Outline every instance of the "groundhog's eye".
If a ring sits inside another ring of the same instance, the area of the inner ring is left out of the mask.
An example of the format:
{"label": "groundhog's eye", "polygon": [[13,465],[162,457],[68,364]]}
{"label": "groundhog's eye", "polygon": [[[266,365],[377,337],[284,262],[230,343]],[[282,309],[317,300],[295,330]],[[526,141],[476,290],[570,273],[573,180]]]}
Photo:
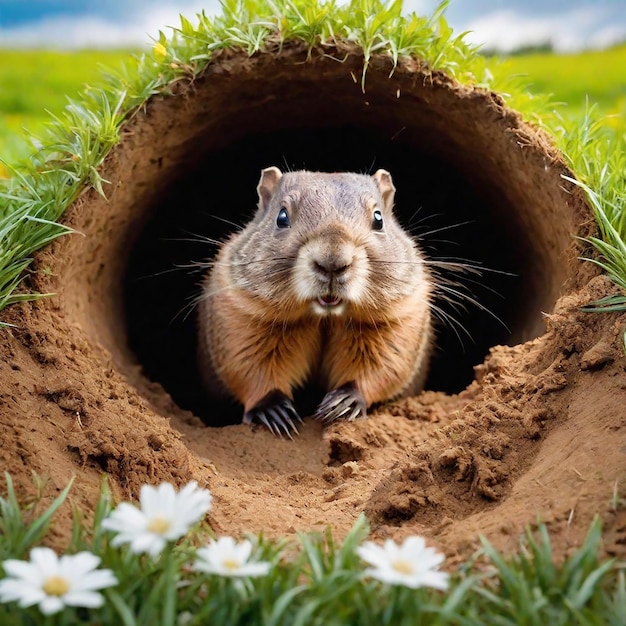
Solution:
{"label": "groundhog's eye", "polygon": [[380,210],[374,210],[373,215],[372,226],[373,230],[382,230],[383,226],[383,218],[382,214]]}
{"label": "groundhog's eye", "polygon": [[276,220],[276,224],[278,228],[286,228],[290,227],[290,221],[289,216],[287,210],[283,206],[279,212]]}

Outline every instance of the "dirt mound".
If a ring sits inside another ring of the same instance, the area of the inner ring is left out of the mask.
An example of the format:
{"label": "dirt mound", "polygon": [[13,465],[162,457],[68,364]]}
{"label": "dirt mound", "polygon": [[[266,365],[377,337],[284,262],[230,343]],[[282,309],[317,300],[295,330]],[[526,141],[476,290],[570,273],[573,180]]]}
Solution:
{"label": "dirt mound", "polygon": [[[68,211],[64,221],[83,234],[61,238],[36,256],[28,287],[57,295],[39,302],[14,306],[2,312],[2,320],[16,325],[0,333],[0,458],[24,497],[32,489],[31,471],[49,478],[50,498],[76,474],[72,500],[86,511],[93,506],[105,471],[117,497],[136,496],[141,484],[196,479],[216,495],[211,521],[219,534],[260,530],[273,537],[332,525],[341,536],[365,510],[378,537],[400,537],[417,532],[431,537],[449,554],[467,554],[481,531],[503,548],[512,547],[521,528],[539,516],[551,525],[558,551],[579,543],[595,513],[606,519],[608,552],[626,554],[626,515],[613,506],[625,474],[626,361],[618,345],[626,315],[582,313],[578,308],[610,293],[613,285],[578,257],[589,253],[575,237],[594,233],[595,222],[578,189],[561,177],[569,172],[547,138],[505,107],[496,94],[463,86],[409,59],[390,76],[390,60],[375,57],[369,67],[365,94],[360,88],[361,57],[352,49],[312,51],[297,46],[252,57],[225,51],[200,78],[166,99],[155,98],[125,129],[123,139],[104,164],[108,200],[88,191]],[[203,395],[195,369],[193,317],[184,305],[197,293],[199,273],[175,270],[211,256],[212,243],[252,213],[259,170],[273,164],[324,170],[369,170],[373,165],[391,170],[398,189],[398,215],[408,228],[418,208],[429,222],[417,232],[433,260],[463,257],[493,270],[466,286],[492,313],[471,306],[461,321],[475,341],[464,348],[450,326],[440,325],[438,355],[427,393],[380,407],[366,421],[335,425],[326,431],[308,421],[296,442],[278,440],[263,430],[234,425],[219,428],[206,426],[238,421],[240,409],[217,411]],[[55,542],[65,543],[70,519],[68,510],[56,528]],[[431,236],[452,224],[459,235]]]}

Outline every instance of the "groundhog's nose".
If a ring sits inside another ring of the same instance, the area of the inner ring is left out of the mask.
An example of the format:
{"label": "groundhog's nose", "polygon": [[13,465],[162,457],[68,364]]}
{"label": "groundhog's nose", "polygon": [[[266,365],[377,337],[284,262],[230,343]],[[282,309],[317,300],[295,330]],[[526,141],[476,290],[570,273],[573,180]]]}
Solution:
{"label": "groundhog's nose", "polygon": [[325,279],[329,280],[335,277],[339,277],[347,271],[351,264],[344,259],[330,258],[321,259],[313,260],[313,267],[316,273]]}

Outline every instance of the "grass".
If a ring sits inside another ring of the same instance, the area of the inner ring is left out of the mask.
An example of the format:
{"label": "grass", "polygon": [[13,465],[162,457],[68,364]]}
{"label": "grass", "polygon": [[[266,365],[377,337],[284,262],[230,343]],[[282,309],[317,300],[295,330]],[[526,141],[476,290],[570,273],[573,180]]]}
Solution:
{"label": "grass", "polygon": [[[77,96],[85,86],[93,86],[101,82],[106,68],[117,68],[131,57],[133,51],[83,50],[67,52],[31,50],[21,51],[4,50],[0,56],[0,153],[6,162],[15,163],[27,157],[33,150],[33,138],[41,135],[50,121],[50,114],[61,115],[70,97]],[[595,104],[600,115],[616,117],[613,126],[626,123],[626,84],[623,80],[623,68],[626,64],[626,44],[606,50],[563,55],[545,53],[509,57],[502,60],[507,73],[524,79],[532,92],[550,94],[556,104],[563,103],[559,110],[571,117],[582,118],[589,104]],[[403,45],[401,41],[395,48],[401,50]]]}
{"label": "grass", "polygon": [[[44,618],[37,607],[20,608],[14,603],[0,604],[0,622],[5,626],[45,624],[197,625],[206,623],[255,626],[343,626],[349,624],[384,626],[487,626],[530,625],[543,626],[622,626],[626,621],[626,582],[623,563],[600,558],[601,524],[594,520],[583,545],[561,563],[555,563],[548,531],[543,523],[521,536],[518,552],[505,556],[483,539],[483,547],[463,567],[451,573],[450,588],[445,592],[423,587],[418,589],[384,584],[364,572],[364,564],[357,555],[357,547],[366,539],[369,529],[362,515],[342,543],[335,540],[330,529],[321,534],[305,534],[290,542],[252,537],[254,558],[271,563],[269,573],[264,577],[235,580],[194,571],[191,567],[197,548],[214,535],[206,525],[196,525],[187,536],[154,558],[111,545],[111,534],[103,530],[102,523],[112,510],[111,498],[105,484],[90,523],[75,510],[72,536],[66,553],[89,551],[101,558],[101,567],[113,570],[119,584],[103,591],[106,603],[99,609],[67,608],[52,617]],[[39,494],[25,506],[18,503],[9,474],[5,476],[7,482],[6,497],[0,499],[0,559],[27,559],[29,548],[45,541],[53,516],[68,495],[70,485],[42,512]],[[41,494],[44,485],[39,481],[37,493]]]}

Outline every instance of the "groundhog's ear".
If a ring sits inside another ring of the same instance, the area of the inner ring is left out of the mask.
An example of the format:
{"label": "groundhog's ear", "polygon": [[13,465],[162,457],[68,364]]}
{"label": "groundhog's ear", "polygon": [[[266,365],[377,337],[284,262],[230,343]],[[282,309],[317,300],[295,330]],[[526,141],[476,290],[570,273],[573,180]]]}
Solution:
{"label": "groundhog's ear", "polygon": [[266,209],[271,199],[275,192],[282,175],[282,173],[279,168],[273,166],[268,168],[263,169],[257,189],[259,200],[259,208]]}
{"label": "groundhog's ear", "polygon": [[379,188],[385,207],[389,210],[393,208],[394,197],[396,189],[393,183],[392,178],[389,172],[383,169],[380,169],[376,171],[372,177],[376,182]]}

